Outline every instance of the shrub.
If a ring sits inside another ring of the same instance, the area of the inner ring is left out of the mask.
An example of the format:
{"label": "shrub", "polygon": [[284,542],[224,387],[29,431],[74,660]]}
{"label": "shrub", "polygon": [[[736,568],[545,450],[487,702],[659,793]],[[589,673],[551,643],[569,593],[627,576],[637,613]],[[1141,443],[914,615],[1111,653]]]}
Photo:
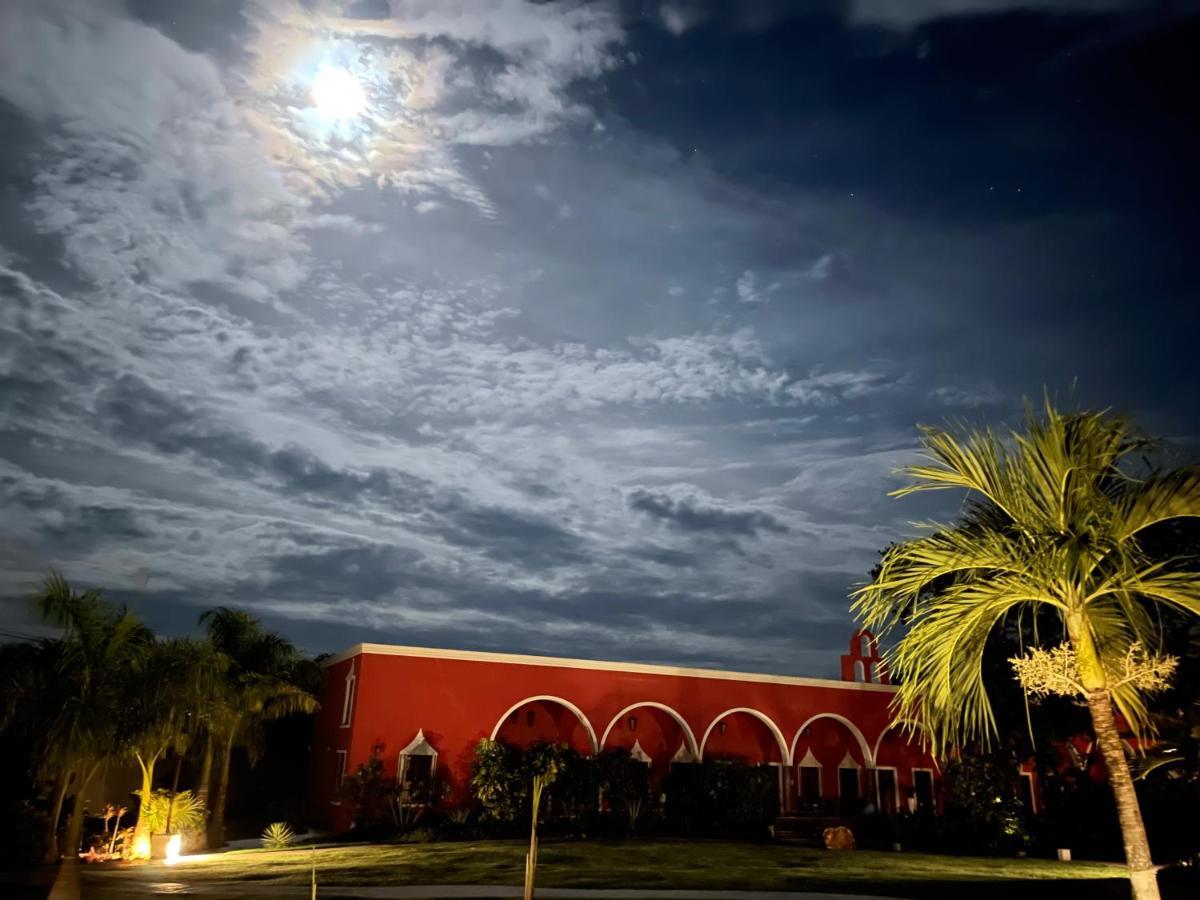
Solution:
{"label": "shrub", "polygon": [[276,822],[267,826],[262,833],[261,837],[263,849],[278,850],[286,849],[294,844],[296,839],[296,834],[289,824],[285,822]]}
{"label": "shrub", "polygon": [[[149,803],[143,808],[142,813],[148,817],[150,834],[159,834],[166,833],[169,820],[170,833],[175,834],[195,829],[204,825],[206,813],[204,804],[189,791],[182,791],[172,796],[168,791],[160,789],[152,793]],[[139,797],[142,791],[136,791]]]}

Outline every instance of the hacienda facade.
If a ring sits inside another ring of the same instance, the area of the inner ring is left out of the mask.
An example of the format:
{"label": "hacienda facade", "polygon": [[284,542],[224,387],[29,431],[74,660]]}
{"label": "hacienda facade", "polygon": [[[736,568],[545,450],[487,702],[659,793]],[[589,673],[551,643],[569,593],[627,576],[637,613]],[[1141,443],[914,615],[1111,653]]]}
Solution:
{"label": "hacienda facade", "polygon": [[342,779],[382,747],[383,776],[407,787],[438,779],[453,801],[466,799],[475,747],[485,737],[524,747],[540,741],[567,744],[585,755],[620,747],[649,766],[652,782],[660,781],[673,767],[717,758],[776,768],[782,812],[865,807],[869,803],[884,812],[933,810],[938,802],[939,770],[933,757],[891,721],[890,703],[894,694],[873,636],[860,630],[841,659],[841,680],[769,675],[655,665],[359,643],[324,662],[321,706],[315,727],[309,794],[314,822],[335,829],[349,825],[337,796]]}

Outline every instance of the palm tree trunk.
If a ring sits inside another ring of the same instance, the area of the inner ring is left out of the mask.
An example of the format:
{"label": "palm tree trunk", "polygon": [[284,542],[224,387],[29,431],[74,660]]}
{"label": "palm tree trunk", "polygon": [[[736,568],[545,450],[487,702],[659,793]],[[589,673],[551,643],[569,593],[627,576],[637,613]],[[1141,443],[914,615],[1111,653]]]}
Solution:
{"label": "palm tree trunk", "polygon": [[1098,745],[1107,768],[1109,782],[1116,802],[1127,864],[1129,868],[1133,900],[1159,900],[1160,895],[1139,805],[1125,753],[1114,719],[1111,696],[1108,690],[1093,690],[1088,693],[1087,700]]}
{"label": "palm tree trunk", "polygon": [[69,768],[65,768],[60,778],[45,835],[45,860],[48,864],[57,862],[60,856],[58,844],[58,832],[64,804],[73,774]]}
{"label": "palm tree trunk", "polygon": [[212,736],[208,735],[205,740],[201,769],[196,792],[196,797],[205,808],[208,815],[209,797],[211,788],[214,750]]}
{"label": "palm tree trunk", "polygon": [[49,900],[78,900],[80,893],[78,870],[79,866],[79,851],[84,821],[82,802],[84,795],[99,767],[98,763],[85,770],[81,770],[79,782],[72,802],[62,849],[63,853],[62,861],[49,895]]}
{"label": "palm tree trunk", "polygon": [[228,797],[229,769],[234,741],[234,731],[230,730],[221,748],[221,761],[219,775],[217,782],[212,814],[208,831],[208,849],[217,849],[225,844],[224,828],[225,810]]}
{"label": "palm tree trunk", "polygon": [[153,781],[154,771],[157,759],[157,754],[148,757],[144,760],[140,754],[134,754],[142,773],[142,782],[140,795],[139,812],[132,837],[132,844],[135,855],[146,858],[150,857],[150,831],[149,812],[151,807],[153,795]]}

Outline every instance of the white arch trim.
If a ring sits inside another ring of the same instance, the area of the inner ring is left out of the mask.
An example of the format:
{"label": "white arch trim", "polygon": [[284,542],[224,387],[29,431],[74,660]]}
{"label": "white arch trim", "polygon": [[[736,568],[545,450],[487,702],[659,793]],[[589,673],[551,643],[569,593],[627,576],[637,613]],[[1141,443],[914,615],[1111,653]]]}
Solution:
{"label": "white arch trim", "polygon": [[534,695],[523,699],[514,704],[499,717],[490,735],[490,739],[494,741],[509,716],[523,706],[538,701],[547,701],[557,703],[572,712],[586,729],[590,742],[593,755],[597,752],[599,746],[594,729],[587,717],[580,708],[568,700],[554,695]]}
{"label": "white arch trim", "polygon": [[654,701],[641,701],[629,705],[616,714],[605,729],[601,738],[599,746],[603,748],[606,744],[610,734],[624,716],[639,708],[646,707],[657,709],[667,713],[680,727],[683,732],[689,748],[696,758],[700,757],[699,749],[693,732],[686,720],[674,709],[664,704]]}
{"label": "white arch trim", "polygon": [[874,746],[874,757],[876,760],[883,740],[890,732],[905,727],[909,727],[913,732],[921,730],[918,724],[915,720],[907,719],[898,719],[888,724],[880,734],[877,739]]}
{"label": "white arch trim", "polygon": [[845,726],[856,739],[863,753],[865,766],[872,769],[875,764],[875,757],[863,734],[853,722],[839,713],[817,713],[800,725],[796,732],[791,745],[791,755],[794,756],[798,742],[804,730],[818,719],[826,718],[834,720]]}
{"label": "white arch trim", "polygon": [[755,709],[743,707],[735,707],[727,710],[715,717],[704,732],[699,748],[698,757],[702,760],[708,737],[720,721],[728,716],[738,713],[744,713],[756,718],[767,726],[777,741],[781,754],[782,763],[787,766],[791,766],[791,754],[785,739],[780,729],[770,717]]}

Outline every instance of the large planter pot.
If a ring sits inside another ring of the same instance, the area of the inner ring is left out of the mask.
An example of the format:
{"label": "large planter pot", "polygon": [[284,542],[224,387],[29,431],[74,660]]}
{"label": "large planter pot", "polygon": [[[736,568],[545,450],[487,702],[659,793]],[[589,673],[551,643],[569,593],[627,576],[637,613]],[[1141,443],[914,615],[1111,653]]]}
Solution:
{"label": "large planter pot", "polygon": [[170,862],[179,856],[181,845],[181,836],[177,834],[152,834],[150,839],[151,843],[151,858],[165,860]]}

